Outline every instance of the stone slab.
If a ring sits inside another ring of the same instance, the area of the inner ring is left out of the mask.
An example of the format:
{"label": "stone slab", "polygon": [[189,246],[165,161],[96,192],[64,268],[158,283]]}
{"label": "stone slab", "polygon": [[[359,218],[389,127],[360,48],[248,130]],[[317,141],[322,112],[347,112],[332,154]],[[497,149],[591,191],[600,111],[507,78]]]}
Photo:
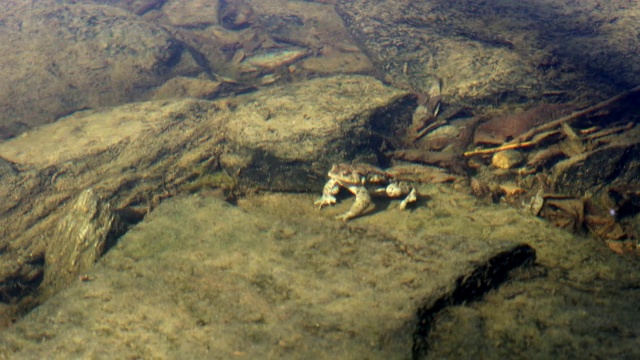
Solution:
{"label": "stone slab", "polygon": [[[226,358],[235,357],[258,358],[410,358],[419,321],[418,313],[461,291],[472,297],[478,284],[494,281],[487,274],[500,273],[535,258],[534,250],[516,241],[474,238],[420,230],[411,238],[401,238],[391,232],[377,231],[364,225],[347,226],[312,211],[296,211],[313,207],[306,196],[271,195],[244,200],[238,208],[216,199],[197,196],[172,199],[161,204],[146,220],[124,236],[95,268],[13,326],[4,332],[0,344],[0,355],[32,358],[64,358],[70,355],[83,358]],[[509,257],[512,253],[515,259],[511,265],[504,263],[485,271],[492,259]],[[413,222],[417,217],[389,209],[389,217],[407,216]],[[298,217],[282,218],[283,213],[297,213]],[[408,231],[407,222],[393,231]]]}

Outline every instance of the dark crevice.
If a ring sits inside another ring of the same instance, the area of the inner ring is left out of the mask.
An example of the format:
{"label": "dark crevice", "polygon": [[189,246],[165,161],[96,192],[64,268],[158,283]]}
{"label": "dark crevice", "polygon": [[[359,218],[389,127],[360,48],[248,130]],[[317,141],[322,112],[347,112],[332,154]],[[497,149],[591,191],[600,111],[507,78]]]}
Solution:
{"label": "dark crevice", "polygon": [[32,294],[38,289],[44,278],[44,255],[35,258],[27,262],[20,272],[14,276],[4,278],[2,282],[0,282],[0,303],[11,304],[16,304],[24,298]]}
{"label": "dark crevice", "polygon": [[104,242],[104,246],[100,255],[102,257],[112,248],[116,245],[121,238],[133,227],[144,219],[146,212],[137,212],[135,216],[131,214],[135,211],[128,211],[124,209],[114,211],[114,220]]}
{"label": "dark crevice", "polygon": [[500,286],[508,278],[509,272],[523,265],[532,264],[536,258],[535,250],[527,245],[523,245],[511,250],[496,255],[483,265],[479,267],[469,275],[463,275],[456,280],[455,290],[436,301],[432,306],[419,309],[417,313],[418,321],[413,337],[412,358],[417,360],[425,357],[429,349],[428,339],[432,326],[433,321],[438,314],[447,307],[480,300],[487,292]]}

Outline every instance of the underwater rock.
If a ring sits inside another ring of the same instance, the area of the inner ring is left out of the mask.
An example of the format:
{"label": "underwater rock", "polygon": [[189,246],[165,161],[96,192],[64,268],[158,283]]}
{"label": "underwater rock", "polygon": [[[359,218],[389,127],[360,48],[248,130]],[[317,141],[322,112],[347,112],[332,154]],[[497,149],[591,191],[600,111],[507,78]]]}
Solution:
{"label": "underwater rock", "polygon": [[[326,172],[332,164],[359,158],[375,158],[380,154],[384,136],[390,136],[410,121],[412,97],[408,93],[388,87],[373,78],[364,76],[338,76],[307,81],[230,98],[212,101],[191,99],[159,100],[75,113],[0,144],[0,152],[4,162],[0,194],[8,195],[0,208],[0,229],[4,246],[0,244],[0,283],[21,273],[31,274],[33,265],[46,259],[46,265],[60,270],[45,269],[45,285],[50,287],[37,292],[44,296],[66,283],[95,260],[103,247],[111,228],[117,228],[117,219],[109,213],[128,214],[126,221],[138,221],[164,199],[180,193],[206,190],[210,187],[239,192],[249,189],[270,189],[286,191],[317,191],[322,188]],[[77,208],[69,204],[75,199],[80,202]],[[20,305],[20,298],[10,300]]]}
{"label": "underwater rock", "polygon": [[219,23],[226,28],[232,30],[241,30],[249,27],[258,21],[257,16],[249,3],[244,0],[228,0],[219,2],[220,7],[219,10]]}
{"label": "underwater rock", "polygon": [[[392,138],[409,125],[414,99],[410,93],[388,87],[371,77],[359,76],[335,76],[330,78],[316,79],[286,86],[267,89],[250,96],[251,100],[233,109],[234,120],[227,125],[225,132],[227,141],[240,153],[246,150],[246,154],[253,159],[248,166],[242,168],[242,179],[262,188],[286,191],[308,191],[322,183],[327,171],[334,164],[357,159],[380,159],[385,138]],[[318,179],[318,183],[309,181],[310,176]]]}
{"label": "underwater rock", "polygon": [[507,151],[496,152],[492,157],[492,165],[498,168],[503,169],[509,169],[520,164],[524,159],[523,155],[519,152],[514,150],[505,150]]}
{"label": "underwater rock", "polygon": [[77,277],[91,269],[104,253],[109,243],[114,241],[121,231],[118,221],[109,204],[101,199],[90,187],[80,193],[74,201],[70,204],[65,216],[54,226],[55,230],[50,232],[47,241],[47,249],[45,256],[44,278],[41,290],[51,294],[55,293],[70,283]]}
{"label": "underwater rock", "polygon": [[[637,9],[622,2],[609,2],[605,8],[594,8],[591,1],[573,1],[559,3],[552,8],[539,6],[535,1],[494,3],[490,6],[480,7],[474,2],[347,0],[336,0],[336,9],[364,51],[387,76],[387,80],[395,86],[433,95],[442,95],[451,103],[469,105],[477,109],[490,109],[499,104],[521,104],[528,101],[583,99],[591,97],[591,101],[636,85],[640,82],[640,64],[634,60],[637,52]],[[604,23],[616,18],[610,25],[589,29],[584,25]],[[611,52],[619,55],[611,58]]]}
{"label": "underwater rock", "polygon": [[[215,348],[216,357],[232,358],[241,354],[249,358],[261,358],[267,353],[279,358],[347,358],[355,353],[364,358],[408,358],[421,348],[412,347],[415,334],[426,335],[431,320],[425,316],[444,310],[442,304],[455,305],[480,296],[503,281],[511,270],[525,267],[535,260],[535,250],[519,242],[430,233],[430,226],[408,229],[406,222],[397,222],[385,231],[361,228],[352,230],[331,219],[323,218],[305,195],[275,195],[244,198],[237,207],[216,199],[193,196],[175,198],[162,203],[151,216],[126,235],[88,275],[89,281],[77,281],[4,332],[0,340],[0,355],[42,357],[55,349],[57,354],[72,354],[81,358],[92,358],[104,353],[105,349],[124,357],[161,358],[207,358]],[[24,341],[34,333],[47,334],[48,341]],[[412,237],[394,235],[394,231],[413,231]],[[122,337],[139,344],[132,348]],[[168,326],[149,326],[158,322]]]}
{"label": "underwater rock", "polygon": [[[205,26],[219,23],[220,0],[192,0],[190,1],[169,1],[160,9],[170,24],[177,27],[192,28],[201,28]],[[150,0],[153,2],[158,0]]]}
{"label": "underwater rock", "polygon": [[575,155],[556,164],[552,169],[552,184],[555,190],[560,193],[580,195],[595,189],[601,189],[605,184],[609,187],[624,186],[640,186],[640,139],[640,130],[637,125],[635,128],[617,137],[617,140],[609,144],[584,153]]}
{"label": "underwater rock", "polygon": [[176,75],[198,73],[202,70],[169,31],[157,25],[143,21],[137,16],[120,8],[108,6],[72,4],[65,5],[53,4],[46,6],[38,4],[31,8],[18,8],[11,14],[14,19],[5,23],[6,27],[0,33],[0,51],[3,55],[0,59],[0,91],[3,95],[0,99],[0,126],[6,126],[18,120],[29,127],[49,123],[60,117],[81,109],[115,105],[137,100],[144,99],[155,86]]}
{"label": "underwater rock", "polygon": [[166,82],[158,88],[153,96],[153,100],[182,98],[215,99],[222,91],[223,82],[201,79],[185,77],[174,77]]}

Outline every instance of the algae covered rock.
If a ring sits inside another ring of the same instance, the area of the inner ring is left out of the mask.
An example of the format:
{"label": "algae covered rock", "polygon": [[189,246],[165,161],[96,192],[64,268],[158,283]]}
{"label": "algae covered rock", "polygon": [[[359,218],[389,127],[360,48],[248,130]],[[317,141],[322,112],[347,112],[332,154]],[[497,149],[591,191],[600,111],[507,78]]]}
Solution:
{"label": "algae covered rock", "polygon": [[[228,99],[212,101],[190,99],[149,101],[96,110],[79,112],[0,144],[0,153],[3,157],[0,190],[7,198],[0,208],[0,230],[2,234],[0,257],[0,283],[9,282],[29,283],[30,290],[40,285],[33,282],[33,273],[43,275],[46,288],[39,292],[44,297],[62,288],[96,261],[109,241],[123,232],[120,222],[137,222],[163,199],[184,192],[194,192],[212,187],[233,192],[238,186],[246,190],[271,189],[290,191],[320,191],[331,164],[362,157],[375,158],[381,152],[382,137],[399,129],[410,114],[411,95],[386,86],[373,78],[364,76],[337,76],[274,88]],[[9,301],[18,302],[25,293],[19,292]]]}
{"label": "algae covered rock", "polygon": [[189,57],[182,44],[166,30],[159,26],[142,20],[134,14],[119,8],[109,6],[72,4],[68,5],[50,4],[49,6],[36,4],[32,7],[18,7],[9,9],[13,17],[0,32],[0,50],[3,55],[0,61],[0,92],[4,95],[0,99],[0,125],[16,127],[13,123],[17,122],[30,127],[51,122],[61,116],[82,109],[120,104],[147,97],[151,89],[174,75],[197,72],[201,70]]}

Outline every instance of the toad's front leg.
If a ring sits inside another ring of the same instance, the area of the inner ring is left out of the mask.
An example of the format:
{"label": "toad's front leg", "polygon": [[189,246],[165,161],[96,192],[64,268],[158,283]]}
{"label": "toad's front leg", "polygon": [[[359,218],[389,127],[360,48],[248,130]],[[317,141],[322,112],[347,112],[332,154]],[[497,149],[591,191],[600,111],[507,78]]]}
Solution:
{"label": "toad's front leg", "polygon": [[336,200],[335,195],[340,191],[340,185],[338,181],[334,179],[330,179],[325,183],[323,190],[322,197],[314,202],[315,205],[319,205],[320,210],[325,206],[329,206],[335,204]]}
{"label": "toad's front leg", "polygon": [[351,186],[353,187],[348,187],[349,191],[353,193],[356,197],[354,202],[349,211],[343,214],[336,217],[336,219],[347,221],[360,215],[367,209],[372,202],[371,196],[366,188],[362,186]]}

